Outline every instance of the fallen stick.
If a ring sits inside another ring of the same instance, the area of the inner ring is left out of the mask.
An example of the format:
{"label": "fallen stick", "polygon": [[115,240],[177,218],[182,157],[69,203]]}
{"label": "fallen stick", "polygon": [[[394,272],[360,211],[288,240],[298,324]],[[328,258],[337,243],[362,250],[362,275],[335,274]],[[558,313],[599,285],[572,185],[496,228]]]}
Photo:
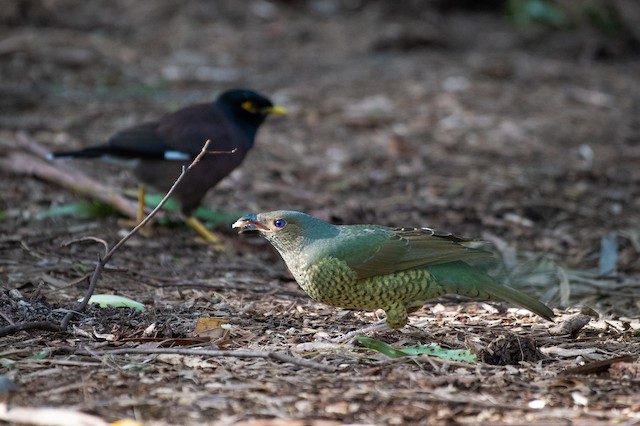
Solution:
{"label": "fallen stick", "polygon": [[295,357],[281,352],[265,351],[237,350],[219,350],[199,349],[177,348],[122,348],[118,349],[97,351],[76,351],[75,354],[82,354],[103,356],[108,355],[135,354],[149,355],[156,354],[169,354],[191,356],[220,357],[253,358],[271,359],[296,365],[300,367],[316,369],[328,372],[334,372],[339,371],[339,368],[331,365],[319,363],[308,359]]}
{"label": "fallen stick", "polygon": [[0,420],[17,424],[57,426],[77,425],[88,426],[109,426],[108,422],[96,416],[84,413],[71,409],[51,407],[34,407],[30,406],[18,407],[11,407],[5,402],[0,403]]}
{"label": "fallen stick", "polygon": [[20,146],[29,150],[32,154],[13,149],[9,150],[0,156],[0,169],[16,175],[31,176],[69,189],[79,194],[86,195],[99,200],[111,206],[122,214],[131,218],[136,218],[137,203],[125,198],[112,188],[94,180],[78,171],[71,168],[66,165],[58,164],[54,166],[49,162],[40,157],[46,155],[46,149],[38,144],[23,133],[17,133],[17,138]]}

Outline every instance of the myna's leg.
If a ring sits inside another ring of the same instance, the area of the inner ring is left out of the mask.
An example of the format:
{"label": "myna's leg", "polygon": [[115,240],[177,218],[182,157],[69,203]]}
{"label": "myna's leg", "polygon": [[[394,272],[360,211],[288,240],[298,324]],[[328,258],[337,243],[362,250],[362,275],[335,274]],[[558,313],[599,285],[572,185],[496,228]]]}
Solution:
{"label": "myna's leg", "polygon": [[136,217],[136,223],[140,223],[145,217],[145,199],[146,193],[144,185],[140,184],[138,187],[138,207]]}
{"label": "myna's leg", "polygon": [[190,216],[185,216],[183,220],[190,226],[194,229],[209,243],[211,243],[216,251],[224,251],[225,247],[221,241],[220,237],[216,235],[207,229],[196,217]]}
{"label": "myna's leg", "polygon": [[[136,225],[143,221],[146,216],[145,208],[146,204],[146,193],[145,186],[141,183],[138,187],[138,208],[136,216]],[[149,223],[140,229],[141,236],[149,237],[153,234]]]}
{"label": "myna's leg", "polygon": [[[138,225],[146,217],[145,208],[145,203],[146,191],[144,185],[140,184],[137,190],[138,203],[135,220],[127,219],[119,220],[118,223],[122,226],[130,227],[134,227]],[[146,226],[139,230],[141,235],[147,236],[151,236],[150,226]],[[128,191],[130,195],[132,191]]]}

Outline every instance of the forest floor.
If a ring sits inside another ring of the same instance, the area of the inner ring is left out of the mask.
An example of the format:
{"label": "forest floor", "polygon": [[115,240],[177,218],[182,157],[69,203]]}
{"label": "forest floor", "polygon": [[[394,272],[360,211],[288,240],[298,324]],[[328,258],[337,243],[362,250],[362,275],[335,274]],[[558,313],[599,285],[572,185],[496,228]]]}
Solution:
{"label": "forest floor", "polygon": [[[640,113],[640,56],[625,44],[590,31],[565,32],[515,27],[501,15],[478,12],[390,6],[386,2],[318,1],[183,2],[176,1],[15,1],[0,14],[0,158],[23,148],[24,137],[52,150],[98,143],[120,129],[191,103],[209,101],[226,88],[250,86],[289,109],[287,117],[269,117],[245,163],[207,195],[204,206],[220,213],[216,228],[228,249],[217,253],[177,219],[172,226],[155,226],[151,236],[136,235],[116,253],[100,277],[96,293],[122,295],[146,304],[145,311],[91,307],[73,319],[66,334],[34,329],[11,334],[0,339],[0,418],[17,424],[20,408],[30,417],[45,407],[61,409],[50,417],[87,413],[95,425],[130,417],[148,425],[199,424],[225,425],[472,424],[632,425],[640,423]],[[427,226],[492,242],[505,267],[502,273],[509,284],[548,303],[557,312],[557,324],[575,318],[591,320],[567,333],[552,332],[555,325],[508,305],[450,298],[437,299],[411,316],[411,327],[370,335],[399,349],[431,344],[474,352],[478,362],[449,361],[425,355],[397,359],[361,346],[332,344],[329,339],[377,321],[380,313],[340,310],[313,301],[296,285],[276,251],[261,238],[240,236],[229,226],[241,214],[277,209],[301,210],[335,223],[374,223],[392,226]],[[42,179],[3,171],[0,198],[0,327],[31,321],[58,323],[86,292],[88,277],[105,248],[96,239],[113,246],[128,230],[116,216],[82,218],[52,213],[86,197]],[[116,189],[136,187],[130,172],[114,164],[77,161],[63,163]],[[221,319],[214,337],[193,334],[197,321],[208,317]],[[7,393],[5,383],[18,386]]]}

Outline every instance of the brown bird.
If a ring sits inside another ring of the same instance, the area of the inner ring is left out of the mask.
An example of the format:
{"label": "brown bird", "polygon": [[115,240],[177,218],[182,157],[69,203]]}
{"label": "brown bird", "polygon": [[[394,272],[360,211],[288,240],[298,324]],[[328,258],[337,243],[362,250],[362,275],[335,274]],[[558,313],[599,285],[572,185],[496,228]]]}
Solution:
{"label": "brown bird", "polygon": [[266,97],[254,91],[241,89],[224,91],[214,102],[188,106],[166,115],[156,121],[144,123],[123,130],[111,136],[106,143],[74,151],[51,152],[49,158],[87,158],[114,157],[138,160],[134,172],[140,181],[162,191],[168,191],[182,171],[182,167],[190,164],[200,152],[207,140],[211,141],[208,149],[215,152],[205,154],[201,159],[185,176],[174,192],[174,197],[181,203],[181,212],[185,221],[199,232],[208,241],[218,244],[219,238],[205,228],[193,215],[206,193],[240,164],[254,144],[257,130],[269,114],[286,114],[286,109],[275,105]]}

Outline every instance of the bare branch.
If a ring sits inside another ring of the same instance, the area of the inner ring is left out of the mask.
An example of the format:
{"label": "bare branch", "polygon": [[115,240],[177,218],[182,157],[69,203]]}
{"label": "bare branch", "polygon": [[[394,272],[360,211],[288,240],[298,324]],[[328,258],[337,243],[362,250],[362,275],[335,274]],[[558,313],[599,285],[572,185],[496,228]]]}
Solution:
{"label": "bare branch", "polygon": [[2,337],[20,332],[20,331],[37,330],[42,330],[54,332],[62,332],[66,330],[59,325],[55,324],[48,321],[39,321],[33,322],[20,323],[0,328],[0,337]]}
{"label": "bare branch", "polygon": [[109,249],[108,247],[108,243],[104,240],[96,237],[90,236],[86,236],[84,237],[83,237],[67,241],[65,241],[61,243],[61,247],[66,247],[73,244],[85,242],[89,241],[98,243],[103,245],[103,246],[105,250],[105,256]]}
{"label": "bare branch", "polygon": [[[238,148],[234,148],[234,149],[226,151],[206,151],[206,154],[232,154],[236,152]],[[209,142],[210,142],[210,140],[206,141]]]}
{"label": "bare branch", "polygon": [[138,224],[130,231],[112,248],[111,248],[99,262],[90,278],[89,286],[82,301],[72,310],[67,313],[60,324],[61,329],[66,330],[69,322],[77,312],[84,312],[91,296],[93,295],[99,278],[106,265],[116,252],[121,247],[134,235],[151,220],[164,205],[171,196],[188,171],[196,165],[206,153],[211,140],[207,140],[204,145],[201,151],[186,169],[183,167],[182,171],[172,186],[157,206]]}
{"label": "bare branch", "polygon": [[176,348],[122,348],[113,350],[95,351],[89,352],[85,350],[76,351],[76,354],[105,355],[138,354],[146,355],[157,354],[169,354],[191,356],[220,357],[253,358],[271,359],[292,364],[301,367],[315,369],[328,372],[335,372],[340,370],[337,367],[312,361],[307,359],[294,357],[280,352],[264,351],[234,350],[218,350],[198,349]]}

